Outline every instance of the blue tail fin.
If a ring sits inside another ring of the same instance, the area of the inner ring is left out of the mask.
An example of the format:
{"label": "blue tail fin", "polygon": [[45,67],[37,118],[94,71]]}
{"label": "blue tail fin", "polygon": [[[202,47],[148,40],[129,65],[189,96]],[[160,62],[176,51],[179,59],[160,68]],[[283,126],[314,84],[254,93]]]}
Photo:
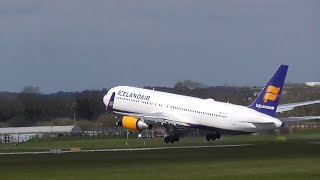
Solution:
{"label": "blue tail fin", "polygon": [[277,70],[273,76],[261,92],[257,98],[249,107],[257,111],[274,117],[275,116],[277,107],[279,102],[283,87],[288,68],[288,65],[280,65],[280,66]]}
{"label": "blue tail fin", "polygon": [[113,92],[109,101],[107,108],[107,112],[113,112],[113,108],[115,95],[115,92]]}

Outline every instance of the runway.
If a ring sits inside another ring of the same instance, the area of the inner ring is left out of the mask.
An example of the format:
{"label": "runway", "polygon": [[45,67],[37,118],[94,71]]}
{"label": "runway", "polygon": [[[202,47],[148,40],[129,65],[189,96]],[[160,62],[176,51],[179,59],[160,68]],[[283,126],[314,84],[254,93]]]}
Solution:
{"label": "runway", "polygon": [[311,144],[320,144],[320,142],[308,142]]}
{"label": "runway", "polygon": [[[83,150],[82,150],[77,153],[82,152],[112,152],[131,151],[146,151],[157,150],[176,149],[188,149],[207,148],[221,148],[234,147],[238,147],[251,146],[255,144],[232,144],[230,145],[219,145],[207,146],[209,145],[203,146],[175,146],[161,147],[143,148],[130,148],[112,149],[101,149]],[[37,154],[52,154],[51,152],[47,151],[42,151],[40,152],[12,152],[0,153],[0,155],[18,155]],[[76,153],[73,151],[69,150],[67,151],[62,151],[62,153]]]}

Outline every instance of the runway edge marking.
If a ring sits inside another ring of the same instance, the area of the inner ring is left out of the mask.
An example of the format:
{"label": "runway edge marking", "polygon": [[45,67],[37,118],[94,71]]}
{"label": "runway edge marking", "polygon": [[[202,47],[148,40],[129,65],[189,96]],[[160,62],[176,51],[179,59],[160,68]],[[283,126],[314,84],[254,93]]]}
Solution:
{"label": "runway edge marking", "polygon": [[[232,144],[230,145],[220,145],[208,146],[210,145],[204,146],[180,146],[166,147],[162,147],[144,148],[131,148],[113,149],[104,149],[86,150],[82,150],[79,152],[109,152],[128,151],[143,151],[156,150],[175,149],[188,149],[207,148],[219,148],[234,147],[238,147],[251,146],[256,144]],[[17,155],[36,154],[53,154],[48,151],[44,151],[40,152],[14,152],[0,153],[0,155]],[[62,151],[62,153],[74,153],[76,152],[68,151]]]}

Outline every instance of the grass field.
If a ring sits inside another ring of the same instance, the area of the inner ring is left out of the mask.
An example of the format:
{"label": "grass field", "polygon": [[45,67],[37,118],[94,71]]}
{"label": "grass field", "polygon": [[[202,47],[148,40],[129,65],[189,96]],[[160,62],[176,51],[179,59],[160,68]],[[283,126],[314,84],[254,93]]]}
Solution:
{"label": "grass field", "polygon": [[0,152],[25,151],[47,151],[51,148],[57,148],[68,149],[72,148],[77,147],[84,149],[98,149],[121,148],[151,147],[168,146],[177,146],[200,145],[209,145],[232,144],[236,144],[251,143],[258,144],[279,141],[295,141],[293,142],[302,141],[320,141],[320,130],[310,131],[302,132],[287,136],[279,136],[265,135],[263,136],[259,135],[255,136],[251,135],[233,136],[223,136],[222,139],[212,142],[207,142],[203,136],[198,137],[194,137],[182,138],[180,142],[171,144],[166,144],[163,142],[163,138],[145,139],[138,139],[133,135],[128,139],[128,144],[126,144],[126,136],[116,136],[112,137],[108,136],[78,137],[62,137],[58,138],[38,139],[34,139],[29,141],[25,143],[15,144],[0,144]]}
{"label": "grass field", "polygon": [[[314,144],[309,141],[319,141],[319,134],[309,132],[287,137],[286,141],[282,138],[278,139],[273,136],[250,136],[226,137],[220,141],[207,143],[201,138],[189,138],[183,139],[178,143],[165,145],[161,139],[146,140],[146,146],[150,147],[163,146],[196,145],[232,144],[249,143],[253,143],[256,145],[241,147],[200,148],[196,149],[175,149],[140,151],[110,152],[78,153],[68,153],[57,155],[50,154],[28,155],[0,155],[0,179],[233,179],[257,179],[261,180],[268,179],[312,179],[316,180],[320,179],[320,144]],[[25,150],[25,148],[44,149],[55,146],[67,148],[76,146],[90,149],[89,144],[95,147],[110,148],[116,147],[125,148],[124,141],[126,140],[117,138],[113,139],[104,138],[100,139],[86,140],[86,144],[82,140],[66,139],[43,141],[35,141],[16,146],[12,146],[18,151]],[[141,140],[129,139],[129,147],[135,147],[144,146]],[[0,145],[1,151],[11,151],[11,145]]]}
{"label": "grass field", "polygon": [[43,139],[35,139],[30,141],[26,143],[14,144],[0,144],[0,152],[17,151],[47,151],[51,148],[57,148],[68,149],[72,148],[77,147],[84,149],[99,149],[122,148],[133,148],[144,147],[175,146],[202,145],[209,145],[232,144],[253,143],[257,143],[274,142],[277,137],[271,136],[228,136],[224,137],[218,141],[211,142],[207,142],[204,137],[193,137],[183,138],[178,142],[166,144],[164,143],[163,138],[145,139],[130,138],[126,145],[126,138],[122,138],[116,137],[112,138],[106,137],[90,137],[83,139],[72,137],[63,138]]}

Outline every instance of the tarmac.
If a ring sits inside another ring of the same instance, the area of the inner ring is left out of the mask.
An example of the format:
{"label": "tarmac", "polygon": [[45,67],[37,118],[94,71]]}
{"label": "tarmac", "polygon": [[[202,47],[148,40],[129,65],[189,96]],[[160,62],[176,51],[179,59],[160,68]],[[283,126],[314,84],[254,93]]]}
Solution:
{"label": "tarmac", "polygon": [[[144,151],[157,150],[176,149],[188,149],[207,148],[219,148],[236,147],[251,146],[255,144],[231,144],[229,145],[223,145],[203,146],[174,146],[162,147],[142,148],[131,148],[111,149],[95,149],[85,150],[73,151],[69,150],[65,151],[61,151],[61,153],[65,153],[88,152],[109,152],[128,151]],[[0,155],[16,155],[41,154],[55,154],[49,151],[41,151],[39,152],[10,152],[0,153]]]}

